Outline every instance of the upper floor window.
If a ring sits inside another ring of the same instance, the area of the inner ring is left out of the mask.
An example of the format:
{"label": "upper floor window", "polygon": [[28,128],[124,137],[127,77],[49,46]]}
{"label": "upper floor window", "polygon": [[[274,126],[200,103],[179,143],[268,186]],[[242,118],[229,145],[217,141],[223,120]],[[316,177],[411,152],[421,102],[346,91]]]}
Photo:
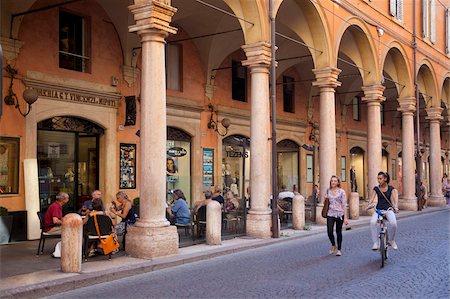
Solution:
{"label": "upper floor window", "polygon": [[87,18],[80,16],[61,10],[59,13],[59,67],[81,72],[90,72],[90,57],[89,26],[89,22]]}
{"label": "upper floor window", "polygon": [[435,0],[422,0],[422,33],[423,37],[428,38],[432,42],[430,43],[435,43],[436,39],[436,5]]}
{"label": "upper floor window", "polygon": [[361,120],[360,116],[361,112],[361,98],[357,96],[354,96],[352,100],[353,120],[361,121],[359,120]]}
{"label": "upper floor window", "polygon": [[385,125],[385,104],[383,103],[381,103],[380,108],[380,117],[381,125]]}
{"label": "upper floor window", "polygon": [[450,8],[446,8],[445,14],[446,26],[446,54],[450,54]]}
{"label": "upper floor window", "polygon": [[390,0],[390,15],[396,18],[397,20],[402,21],[403,19],[403,0]]}
{"label": "upper floor window", "polygon": [[247,71],[246,67],[242,66],[240,62],[236,61],[232,61],[232,99],[235,100],[245,102],[247,101],[246,96],[246,87],[247,75]]}
{"label": "upper floor window", "polygon": [[288,112],[294,113],[295,112],[295,108],[294,104],[295,100],[295,86],[293,77],[283,76],[283,111]]}
{"label": "upper floor window", "polygon": [[183,53],[183,47],[179,44],[174,44],[168,43],[165,48],[166,52],[166,80],[168,89],[173,90],[182,91],[182,81],[183,75],[182,77]]}

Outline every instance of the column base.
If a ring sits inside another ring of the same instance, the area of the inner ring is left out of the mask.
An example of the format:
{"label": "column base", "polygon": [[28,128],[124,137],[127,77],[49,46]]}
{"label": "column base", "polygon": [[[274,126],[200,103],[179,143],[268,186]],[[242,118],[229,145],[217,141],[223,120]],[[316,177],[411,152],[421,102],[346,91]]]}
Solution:
{"label": "column base", "polygon": [[148,259],[177,254],[179,245],[179,238],[176,227],[174,226],[156,227],[158,228],[150,227],[129,226],[127,230],[126,241],[126,251],[130,256],[139,258]]}
{"label": "column base", "polygon": [[430,206],[440,207],[444,207],[446,206],[446,202],[445,198],[441,195],[432,195],[428,198],[427,203],[427,205]]}
{"label": "column base", "polygon": [[327,219],[322,217],[323,203],[321,203],[316,206],[316,218],[315,220],[316,224],[320,224],[322,225],[327,223]]}
{"label": "column base", "polygon": [[271,230],[272,222],[272,216],[270,210],[269,211],[256,213],[249,210],[246,221],[246,234],[251,237],[263,239],[267,238],[271,238],[272,234]]}
{"label": "column base", "polygon": [[399,209],[402,210],[413,211],[417,211],[418,209],[418,202],[416,197],[410,198],[401,198],[403,197],[399,198]]}

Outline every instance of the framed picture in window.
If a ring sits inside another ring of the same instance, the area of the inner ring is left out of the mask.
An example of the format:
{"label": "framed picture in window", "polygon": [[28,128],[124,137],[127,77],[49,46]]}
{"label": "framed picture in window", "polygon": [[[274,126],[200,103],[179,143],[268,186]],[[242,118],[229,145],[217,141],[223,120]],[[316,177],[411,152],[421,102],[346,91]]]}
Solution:
{"label": "framed picture in window", "polygon": [[120,155],[119,159],[120,163],[119,184],[120,189],[136,189],[136,144],[132,144],[120,143]]}
{"label": "framed picture in window", "polygon": [[19,191],[19,171],[20,149],[20,138],[14,137],[0,137],[0,194],[17,194]]}
{"label": "framed picture in window", "polygon": [[209,187],[214,185],[214,149],[205,149],[207,148],[203,149],[203,170],[202,168],[203,176],[203,186]]}

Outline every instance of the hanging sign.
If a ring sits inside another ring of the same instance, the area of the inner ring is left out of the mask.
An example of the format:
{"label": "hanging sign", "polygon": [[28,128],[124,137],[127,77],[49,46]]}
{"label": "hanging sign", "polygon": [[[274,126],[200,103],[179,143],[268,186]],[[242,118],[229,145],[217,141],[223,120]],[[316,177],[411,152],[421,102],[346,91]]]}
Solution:
{"label": "hanging sign", "polygon": [[179,147],[172,147],[167,150],[167,155],[171,156],[172,157],[181,157],[186,155],[187,153],[186,149]]}

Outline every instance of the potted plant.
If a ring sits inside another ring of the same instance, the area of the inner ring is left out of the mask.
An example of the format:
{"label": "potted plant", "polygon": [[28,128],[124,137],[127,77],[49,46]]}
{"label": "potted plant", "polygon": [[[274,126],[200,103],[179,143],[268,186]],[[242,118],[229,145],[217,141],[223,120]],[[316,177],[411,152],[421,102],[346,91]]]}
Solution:
{"label": "potted plant", "polygon": [[140,197],[136,197],[133,199],[134,211],[135,209],[135,213],[139,218],[140,213],[139,215],[139,205]]}
{"label": "potted plant", "polygon": [[5,244],[9,243],[10,236],[12,227],[13,216],[8,215],[8,209],[4,207],[0,207],[0,244]]}

